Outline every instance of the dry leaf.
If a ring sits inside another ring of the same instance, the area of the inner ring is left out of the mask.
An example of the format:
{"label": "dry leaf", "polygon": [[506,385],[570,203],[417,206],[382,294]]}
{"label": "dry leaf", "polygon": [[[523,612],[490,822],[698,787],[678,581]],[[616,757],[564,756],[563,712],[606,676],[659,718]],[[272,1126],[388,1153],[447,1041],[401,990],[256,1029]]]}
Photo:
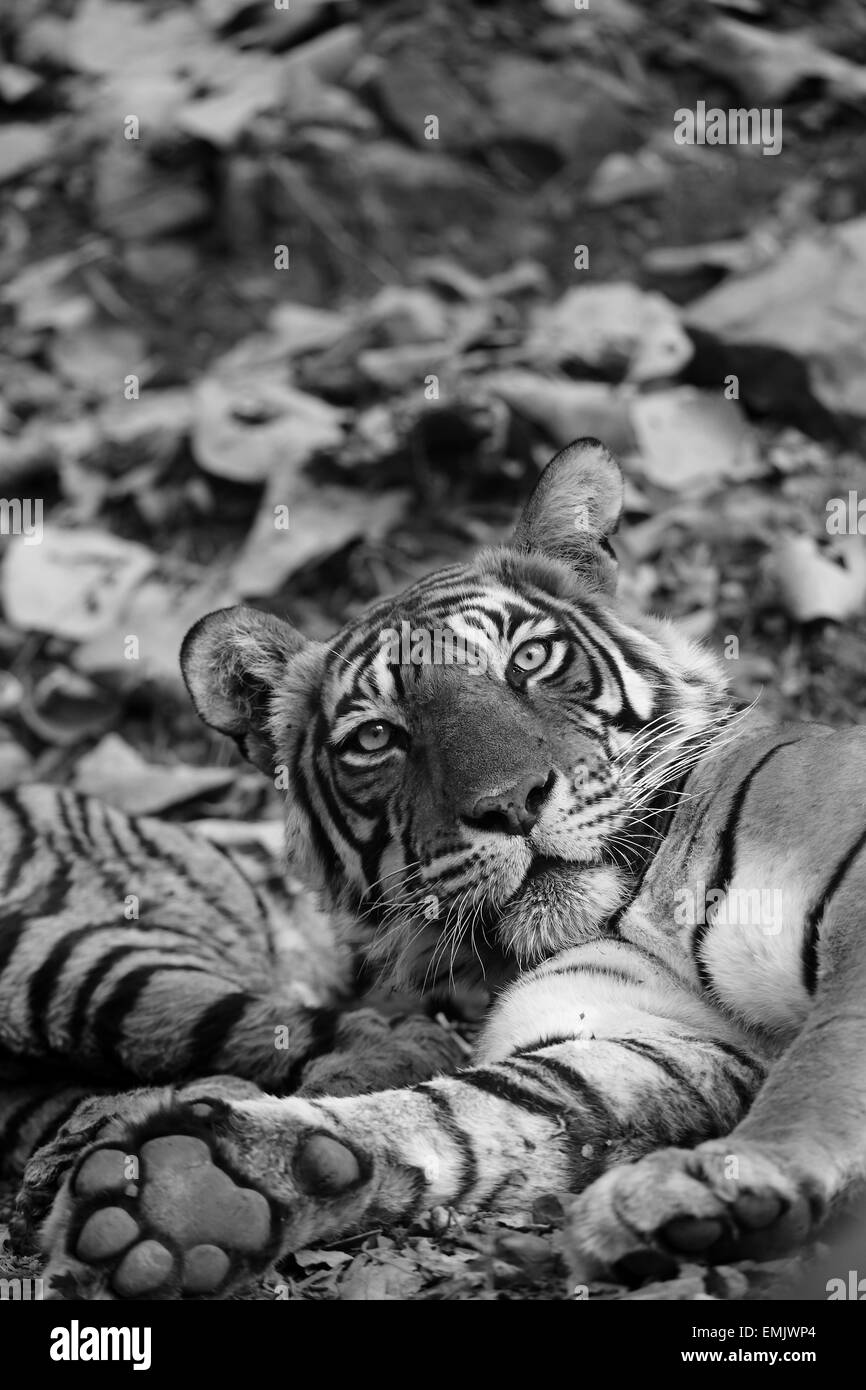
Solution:
{"label": "dry leaf", "polygon": [[75,773],[75,786],[80,792],[97,797],[130,815],[155,815],[195,797],[209,794],[231,785],[238,775],[235,768],[202,768],[180,764],[164,766],[150,764],[118,734],[107,734],[92,750],[79,760]]}
{"label": "dry leaf", "polygon": [[[75,651],[75,666],[86,672],[111,674],[137,684],[150,681],[171,687],[182,688],[179,660],[180,646],[189,627],[207,612],[237,602],[238,593],[218,573],[201,576],[192,582],[154,577],[128,591],[121,606],[113,613],[111,622]],[[126,654],[131,650],[129,638],[135,638],[134,659]]]}
{"label": "dry leaf", "polygon": [[53,151],[54,139],[50,126],[13,123],[0,127],[0,184],[17,178],[44,163]]}
{"label": "dry leaf", "polygon": [[827,549],[821,549],[812,537],[802,535],[785,537],[778,543],[768,561],[768,569],[777,584],[780,598],[787,612],[798,621],[804,623],[819,619],[828,619],[841,622],[862,614],[866,605],[866,546],[860,535],[834,537]]}
{"label": "dry leaf", "polygon": [[827,410],[862,419],[866,416],[866,217],[860,217],[796,239],[773,264],[751,274],[731,278],[689,307],[685,322],[737,354],[743,392],[760,389],[763,408],[774,406],[782,412],[797,403],[798,375],[775,368],[778,359],[798,359],[814,396]]}
{"label": "dry leaf", "polygon": [[146,547],[91,529],[66,530],[54,525],[45,525],[40,544],[29,544],[24,536],[13,537],[2,568],[2,590],[7,619],[19,628],[45,632],[80,642],[106,630],[117,618],[124,604],[156,562],[153,554]]}
{"label": "dry leaf", "polygon": [[247,483],[260,483],[277,468],[299,470],[318,449],[334,448],[342,441],[342,411],[285,383],[285,370],[276,369],[267,374],[253,371],[224,376],[216,373],[199,381],[194,393],[193,454],[202,468],[216,476]]}
{"label": "dry leaf", "polygon": [[644,292],[627,282],[612,282],[604,285],[572,288],[555,304],[537,313],[525,350],[530,359],[553,365],[582,364],[611,376],[626,376],[636,381],[674,375],[690,360],[694,349],[680,322],[676,308],[660,294]]}
{"label": "dry leaf", "polygon": [[[275,592],[287,578],[305,565],[335,552],[350,542],[363,536],[375,540],[381,538],[405,511],[408,494],[403,489],[375,494],[333,485],[316,485],[311,479],[296,476],[291,469],[286,475],[277,475],[272,479],[251,532],[231,572],[232,583],[239,593],[248,596],[264,596]],[[276,508],[283,510],[288,517],[288,527],[277,526]]]}
{"label": "dry leaf", "polygon": [[696,493],[717,488],[724,480],[742,480],[760,475],[766,471],[761,463],[753,433],[737,402],[725,399],[721,392],[704,392],[688,386],[637,396],[632,402],[631,417],[638,443],[642,470],[651,482],[668,489]]}
{"label": "dry leaf", "polygon": [[616,388],[602,382],[578,382],[560,378],[552,378],[528,371],[513,369],[489,373],[482,379],[486,389],[501,397],[516,414],[524,416],[542,429],[557,447],[562,447],[581,436],[599,437],[613,452],[626,452],[634,446],[634,437],[628,414],[625,395]]}

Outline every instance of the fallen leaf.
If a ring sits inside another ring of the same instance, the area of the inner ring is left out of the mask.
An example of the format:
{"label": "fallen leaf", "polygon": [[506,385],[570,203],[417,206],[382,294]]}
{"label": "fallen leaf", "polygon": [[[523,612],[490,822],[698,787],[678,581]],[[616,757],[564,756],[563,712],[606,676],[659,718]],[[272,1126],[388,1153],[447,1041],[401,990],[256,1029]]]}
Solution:
{"label": "fallen leaf", "polygon": [[28,752],[12,738],[7,735],[0,737],[0,792],[12,790],[23,783],[32,780],[34,771],[33,760]]}
{"label": "fallen leaf", "polygon": [[194,174],[163,170],[153,164],[144,150],[120,148],[120,142],[106,145],[97,155],[95,161],[93,199],[96,220],[100,228],[124,241],[153,239],[166,236],[207,220],[212,214],[210,199]]}
{"label": "fallen leaf", "polygon": [[761,462],[753,432],[736,401],[725,399],[721,392],[700,391],[689,386],[637,395],[631,403],[631,417],[640,454],[640,467],[650,481],[669,490],[697,493],[713,490],[726,480],[741,480],[762,475],[767,470]]}
{"label": "fallen leaf", "polygon": [[0,63],[0,96],[5,103],[11,105],[26,98],[42,85],[42,78],[27,68],[8,63]]}
{"label": "fallen leaf", "polygon": [[177,126],[187,134],[222,149],[229,149],[247,129],[257,115],[279,106],[284,79],[280,64],[260,53],[247,55],[233,54],[232,70],[213,94],[185,103],[176,114]]}
{"label": "fallen leaf", "polygon": [[45,163],[54,149],[54,135],[50,127],[45,125],[33,125],[18,122],[0,127],[0,184],[13,180]]}
{"label": "fallen leaf", "polygon": [[681,324],[677,309],[660,294],[642,291],[628,282],[611,282],[603,285],[573,288],[552,305],[537,312],[525,349],[528,359],[551,365],[564,366],[577,363],[612,376],[626,376],[635,381],[674,375],[688,362],[694,349]]}
{"label": "fallen leaf", "polygon": [[332,1251],[317,1249],[302,1249],[293,1252],[292,1257],[297,1264],[305,1270],[321,1267],[332,1269],[340,1268],[350,1263],[354,1257],[348,1252],[336,1250]]}
{"label": "fallen leaf", "polygon": [[63,666],[54,668],[41,678],[28,693],[21,705],[20,714],[26,725],[46,743],[62,747],[68,747],[104,731],[117,717],[119,711],[115,699],[89,679]]}
{"label": "fallen leaf", "polygon": [[804,386],[827,411],[866,419],[866,217],[860,217],[796,239],[773,263],[753,273],[730,278],[689,307],[685,324],[735,355],[744,399],[750,396],[762,407],[784,414],[800,402]]}
{"label": "fallen leaf", "polygon": [[41,631],[79,642],[107,629],[117,618],[125,602],[155,564],[155,557],[146,547],[92,529],[66,530],[50,523],[44,526],[40,544],[29,544],[24,536],[13,537],[2,567],[2,591],[7,619],[20,629]]}
{"label": "fallen leaf", "polygon": [[108,674],[137,685],[150,681],[179,690],[183,689],[179,663],[180,646],[189,627],[207,612],[237,602],[238,593],[218,571],[187,580],[154,576],[126,591],[122,602],[113,612],[111,621],[78,648],[73,659],[77,668],[90,674]]}
{"label": "fallen leaf", "polygon": [[252,371],[230,375],[215,373],[200,380],[193,394],[192,450],[200,467],[219,477],[252,484],[264,481],[275,469],[298,471],[319,449],[336,447],[342,439],[343,411],[286,383],[285,369],[278,368],[268,373]]}
{"label": "fallen leaf", "polygon": [[141,383],[147,382],[150,372],[144,342],[137,332],[121,325],[102,322],[89,322],[64,329],[55,334],[47,351],[53,368],[61,378],[72,385],[104,398],[114,397],[123,400],[125,378],[129,375],[136,375]]}
{"label": "fallen leaf", "polygon": [[627,452],[634,446],[634,437],[628,414],[626,397],[616,388],[601,382],[578,382],[518,369],[487,373],[482,380],[486,389],[501,397],[516,414],[523,416],[541,428],[558,448],[582,436],[600,437],[613,452]]}
{"label": "fallen leaf", "polygon": [[[347,544],[363,536],[373,540],[381,538],[404,513],[408,494],[403,489],[374,494],[335,485],[316,485],[312,480],[296,475],[293,469],[272,478],[249,536],[231,572],[232,584],[244,596],[264,596],[274,593],[291,575],[310,562],[332,554]],[[287,511],[288,527],[277,526],[275,511],[278,507]]]}
{"label": "fallen leaf", "polygon": [[424,1281],[424,1273],[415,1263],[398,1257],[387,1259],[366,1257],[357,1259],[339,1284],[339,1298],[344,1301],[388,1301],[405,1300],[418,1292]]}
{"label": "fallen leaf", "polygon": [[767,102],[782,100],[807,78],[819,78],[825,82],[830,92],[841,100],[860,105],[866,102],[866,68],[821,47],[807,30],[780,32],[753,25],[728,17],[718,16],[705,27],[699,52],[703,66],[729,79],[748,101]]}
{"label": "fallen leaf", "polygon": [[833,537],[829,546],[822,550],[810,535],[785,536],[777,544],[767,561],[767,571],[775,581],[782,604],[788,613],[799,622],[804,623],[819,619],[828,619],[840,622],[861,614],[866,604],[866,546],[859,535]]}
{"label": "fallen leaf", "polygon": [[585,195],[589,204],[596,207],[608,207],[627,201],[658,196],[664,193],[673,180],[673,171],[656,150],[645,148],[633,155],[621,152],[613,152],[605,158],[593,175]]}
{"label": "fallen leaf", "polygon": [[292,356],[329,347],[347,332],[352,322],[346,313],[289,301],[285,301],[273,307],[268,316],[268,326],[282,351]]}
{"label": "fallen leaf", "polygon": [[177,764],[167,766],[150,764],[119,735],[112,733],[106,735],[91,751],[80,758],[75,769],[74,782],[78,790],[107,802],[129,815],[155,815],[195,797],[204,796],[232,785],[238,774],[235,768],[208,768]]}
{"label": "fallen leaf", "polygon": [[116,394],[102,406],[97,415],[98,424],[105,440],[113,446],[126,447],[136,444],[148,443],[162,454],[180,441],[189,432],[193,417],[192,394],[188,389],[176,388],[172,389],[147,389],[138,399],[128,400]]}

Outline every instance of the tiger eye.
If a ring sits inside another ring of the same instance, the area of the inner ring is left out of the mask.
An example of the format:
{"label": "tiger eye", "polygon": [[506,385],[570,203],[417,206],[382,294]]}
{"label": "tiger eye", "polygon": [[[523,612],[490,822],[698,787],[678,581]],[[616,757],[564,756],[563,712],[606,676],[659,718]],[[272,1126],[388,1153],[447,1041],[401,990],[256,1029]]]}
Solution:
{"label": "tiger eye", "polygon": [[361,726],[356,733],[356,741],[362,750],[368,752],[378,752],[388,747],[392,740],[392,731],[390,726],[382,721],[377,722],[370,722]]}
{"label": "tiger eye", "polygon": [[510,663],[519,670],[526,673],[531,673],[541,668],[547,660],[549,654],[547,644],[539,640],[526,642],[514,652]]}

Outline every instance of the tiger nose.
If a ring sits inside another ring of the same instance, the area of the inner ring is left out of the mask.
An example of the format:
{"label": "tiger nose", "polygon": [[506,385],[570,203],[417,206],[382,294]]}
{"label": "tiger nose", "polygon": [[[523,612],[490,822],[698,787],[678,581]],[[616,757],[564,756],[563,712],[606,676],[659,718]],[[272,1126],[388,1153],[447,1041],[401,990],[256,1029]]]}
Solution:
{"label": "tiger nose", "polygon": [[471,808],[463,811],[462,818],[475,828],[514,835],[528,835],[536,824],[555,781],[555,771],[548,774],[530,774],[511,787],[493,795],[482,796],[475,801]]}

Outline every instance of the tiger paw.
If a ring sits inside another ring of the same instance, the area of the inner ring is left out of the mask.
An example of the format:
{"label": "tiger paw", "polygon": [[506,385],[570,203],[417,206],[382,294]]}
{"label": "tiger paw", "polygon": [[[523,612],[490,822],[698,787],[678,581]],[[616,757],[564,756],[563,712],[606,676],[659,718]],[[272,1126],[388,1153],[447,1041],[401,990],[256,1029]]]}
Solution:
{"label": "tiger paw", "polygon": [[269,1153],[267,1163],[279,1162],[274,1183],[279,1195],[268,1189],[243,1156],[254,1144],[256,1125],[247,1126],[246,1117],[219,1100],[156,1106],[147,1119],[86,1150],[69,1174],[42,1234],[50,1258],[44,1275],[51,1298],[126,1299],[221,1298],[263,1273],[283,1252],[348,1220],[353,1206],[350,1194],[364,1185],[362,1163],[352,1149],[332,1135],[311,1128],[300,1113],[294,1127],[283,1114],[279,1154]]}
{"label": "tiger paw", "polygon": [[609,1170],[586,1189],[572,1205],[564,1238],[574,1280],[587,1284],[605,1271],[612,1271],[626,1282],[635,1283],[646,1277],[666,1278],[675,1272],[680,1261],[722,1263],[745,1259],[770,1260],[802,1243],[821,1220],[827,1204],[816,1179],[795,1173],[779,1158],[758,1146],[731,1138],[706,1142],[693,1150],[666,1149]]}
{"label": "tiger paw", "polygon": [[456,1034],[435,1021],[419,1014],[403,1018],[386,1018],[369,1007],[345,1014],[337,1026],[334,1050],[307,1063],[298,1094],[304,1096],[324,1094],[331,1096],[355,1095],[415,1084],[437,1075],[454,1071],[466,1061]]}
{"label": "tiger paw", "polygon": [[17,1252],[23,1254],[34,1252],[38,1245],[38,1228],[49,1212],[65,1177],[82,1153],[93,1144],[117,1131],[119,1125],[131,1125],[147,1116],[156,1105],[167,1104],[177,1098],[192,1101],[204,1094],[226,1099],[239,1099],[262,1094],[254,1084],[231,1076],[217,1076],[193,1082],[182,1088],[145,1088],[118,1094],[112,1093],[87,1097],[76,1108],[50,1141],[35,1152],[26,1166],[17,1197],[15,1212],[10,1223],[10,1239]]}

